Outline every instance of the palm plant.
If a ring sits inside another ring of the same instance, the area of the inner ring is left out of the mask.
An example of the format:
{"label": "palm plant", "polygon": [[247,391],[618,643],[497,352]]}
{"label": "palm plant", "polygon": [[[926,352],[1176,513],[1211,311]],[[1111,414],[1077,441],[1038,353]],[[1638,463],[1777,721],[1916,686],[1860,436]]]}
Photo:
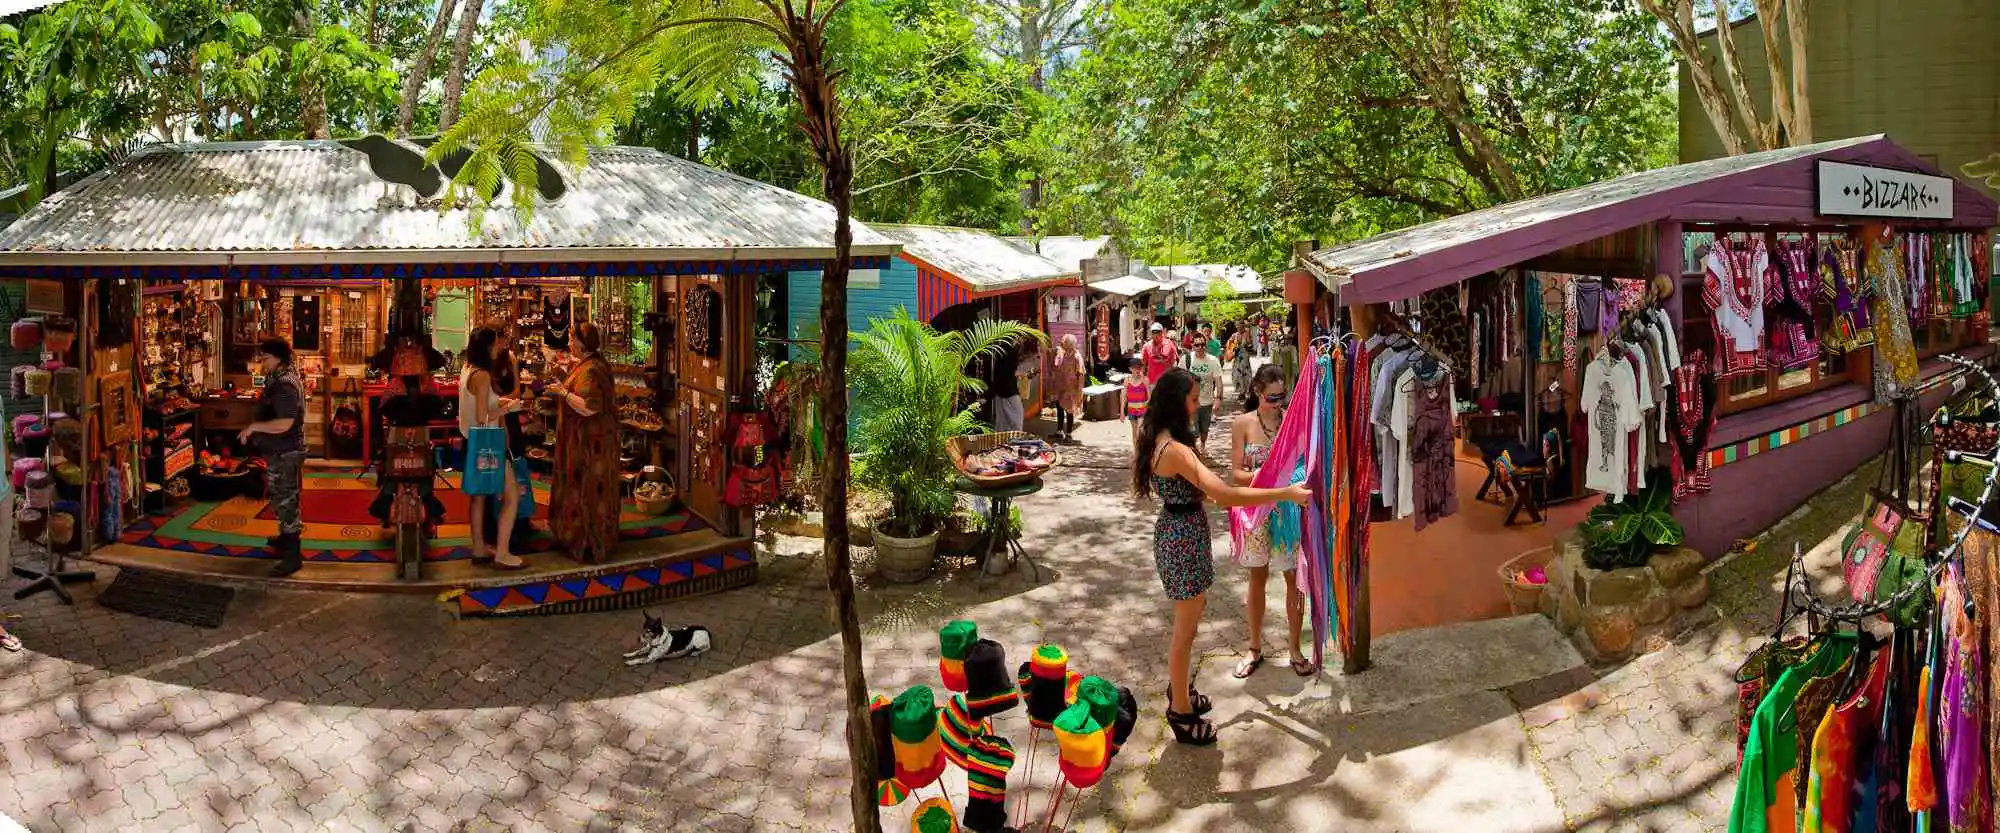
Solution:
{"label": "palm plant", "polygon": [[965,372],[974,359],[995,357],[1029,337],[1047,343],[1047,335],[1027,325],[1011,321],[979,320],[969,330],[940,333],[899,306],[890,317],[873,320],[871,329],[859,335],[854,356],[853,397],[861,405],[857,441],[868,453],[856,474],[857,483],[886,492],[892,503],[885,531],[899,537],[917,537],[935,532],[952,513],[956,501],[949,482],[954,470],[944,445],[952,438],[979,430],[975,407],[960,404],[985,392],[985,384]]}

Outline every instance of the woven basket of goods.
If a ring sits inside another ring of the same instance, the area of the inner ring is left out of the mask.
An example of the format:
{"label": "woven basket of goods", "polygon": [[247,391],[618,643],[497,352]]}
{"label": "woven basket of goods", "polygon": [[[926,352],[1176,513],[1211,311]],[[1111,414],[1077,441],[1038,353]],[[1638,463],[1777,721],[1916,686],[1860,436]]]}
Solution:
{"label": "woven basket of goods", "polygon": [[15,515],[15,519],[19,533],[24,540],[33,541],[38,541],[46,529],[47,515],[40,509],[25,507],[18,510]]}
{"label": "woven basket of goods", "polygon": [[50,371],[42,368],[36,367],[28,370],[25,375],[24,389],[28,397],[45,397],[50,393],[53,375]]}
{"label": "woven basket of goods", "polygon": [[10,330],[10,337],[13,348],[18,351],[32,350],[41,346],[43,335],[42,323],[37,319],[24,319],[12,323]]}
{"label": "woven basket of goods", "polygon": [[955,437],[947,442],[947,450],[956,469],[975,485],[986,488],[996,488],[1024,483],[1038,478],[1061,463],[1060,455],[1044,441],[1026,432],[1015,431]]}
{"label": "woven basket of goods", "polygon": [[637,487],[634,494],[635,506],[641,514],[656,516],[665,514],[671,506],[676,494],[671,484],[663,482],[644,482]]}

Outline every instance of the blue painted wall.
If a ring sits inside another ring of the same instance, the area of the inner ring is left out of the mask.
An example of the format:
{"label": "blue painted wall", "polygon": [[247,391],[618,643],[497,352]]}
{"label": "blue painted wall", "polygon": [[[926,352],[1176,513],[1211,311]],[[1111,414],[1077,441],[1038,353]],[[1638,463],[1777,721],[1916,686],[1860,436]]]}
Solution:
{"label": "blue painted wall", "polygon": [[[917,315],[917,272],[909,261],[896,257],[889,260],[888,266],[880,271],[880,283],[878,288],[857,288],[850,286],[848,297],[848,320],[851,333],[868,330],[873,319],[890,316],[897,305],[905,306],[913,317]],[[819,328],[821,272],[813,271],[793,271],[788,274],[788,338],[817,341]]]}

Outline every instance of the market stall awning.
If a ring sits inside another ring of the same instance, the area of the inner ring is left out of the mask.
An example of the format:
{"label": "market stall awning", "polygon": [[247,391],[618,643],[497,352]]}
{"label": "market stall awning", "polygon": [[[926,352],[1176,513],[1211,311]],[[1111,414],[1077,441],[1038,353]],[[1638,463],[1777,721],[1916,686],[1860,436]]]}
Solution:
{"label": "market stall awning", "polygon": [[1163,288],[1157,282],[1137,276],[1122,276],[1089,284],[1087,289],[1112,295],[1130,297]]}
{"label": "market stall awning", "polygon": [[1109,236],[1090,237],[1057,235],[1038,238],[1011,236],[1004,238],[1010,243],[1025,250],[1039,255],[1072,271],[1082,272],[1084,260],[1099,257],[1111,241]]}
{"label": "market stall awning", "polygon": [[[581,170],[564,170],[566,192],[553,202],[539,199],[525,224],[508,206],[508,194],[474,226],[468,209],[442,210],[411,187],[390,183],[371,172],[368,155],[328,140],[181,144],[154,146],[45,200],[0,233],[0,264],[50,265],[247,264],[353,262],[654,261],[825,260],[833,255],[834,209],[822,201],[645,148],[595,148]],[[896,253],[901,245],[856,223],[853,253],[876,257]]]}
{"label": "market stall awning", "polygon": [[[1493,207],[1309,253],[1302,262],[1325,285],[1338,291],[1342,304],[1374,303],[1399,300],[1621,231],[1660,221],[1796,225],[1839,222],[1816,215],[1816,163],[1834,161],[1936,175],[1943,173],[1881,134],[1670,166]],[[1923,224],[1982,230],[1996,225],[1995,200],[1962,181],[1953,182],[1953,219]]]}
{"label": "market stall awning", "polygon": [[949,307],[979,299],[1059,285],[1078,285],[1081,281],[1077,271],[1014,245],[1001,236],[979,229],[920,225],[870,224],[871,229],[903,245],[902,256],[917,266],[918,316],[927,322]]}
{"label": "market stall awning", "polygon": [[1265,293],[1260,274],[1248,266],[1224,264],[1198,264],[1172,267],[1152,267],[1156,273],[1164,269],[1172,269],[1176,275],[1185,275],[1188,279],[1186,293],[1189,298],[1202,298],[1207,296],[1212,286],[1218,282],[1227,284],[1239,296],[1257,296]]}

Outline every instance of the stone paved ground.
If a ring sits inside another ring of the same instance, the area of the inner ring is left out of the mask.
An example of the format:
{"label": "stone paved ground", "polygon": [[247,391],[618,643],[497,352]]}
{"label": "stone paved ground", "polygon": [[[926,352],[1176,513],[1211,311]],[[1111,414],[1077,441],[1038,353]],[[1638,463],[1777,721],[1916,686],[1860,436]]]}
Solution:
{"label": "stone paved ground", "polygon": [[[671,621],[707,624],[718,640],[709,656],[629,671],[617,660],[637,629],[637,612],[456,622],[429,598],[241,591],[224,627],[210,631],[113,613],[93,602],[98,583],[67,608],[45,596],[0,607],[30,650],[0,657],[0,813],[37,831],[220,830],[839,830],[848,826],[838,700],[839,652],[816,560],[787,538],[767,557],[758,587],[663,607]],[[1045,639],[1066,645],[1079,668],[1134,687],[1145,702],[1140,727],[1104,783],[1084,798],[1074,829],[1431,831],[1720,830],[1733,777],[1726,730],[1732,694],[1722,685],[1756,622],[1769,618],[1773,543],[1717,572],[1719,624],[1600,677],[1584,669],[1482,688],[1425,664],[1437,655],[1419,642],[1380,641],[1382,668],[1366,680],[1299,680],[1274,662],[1246,686],[1227,679],[1243,637],[1237,575],[1225,564],[1198,644],[1200,687],[1216,696],[1224,742],[1204,751],[1171,744],[1160,718],[1168,615],[1149,562],[1150,517],[1123,496],[1123,426],[1095,424],[1077,466],[1023,506],[1029,545],[1046,569],[1038,581],[1011,574],[980,590],[967,570],[911,587],[877,586],[859,550],[870,684],[883,693],[934,680],[934,627],[946,618],[970,617],[1016,654]],[[1793,525],[1816,542],[1840,515],[1828,509]],[[1017,712],[1000,725],[1018,744],[1028,732]],[[1033,783],[1047,787],[1051,755],[1046,746]],[[1516,657],[1491,657],[1485,665],[1504,672]],[[1046,792],[1021,788],[1039,810]]]}

